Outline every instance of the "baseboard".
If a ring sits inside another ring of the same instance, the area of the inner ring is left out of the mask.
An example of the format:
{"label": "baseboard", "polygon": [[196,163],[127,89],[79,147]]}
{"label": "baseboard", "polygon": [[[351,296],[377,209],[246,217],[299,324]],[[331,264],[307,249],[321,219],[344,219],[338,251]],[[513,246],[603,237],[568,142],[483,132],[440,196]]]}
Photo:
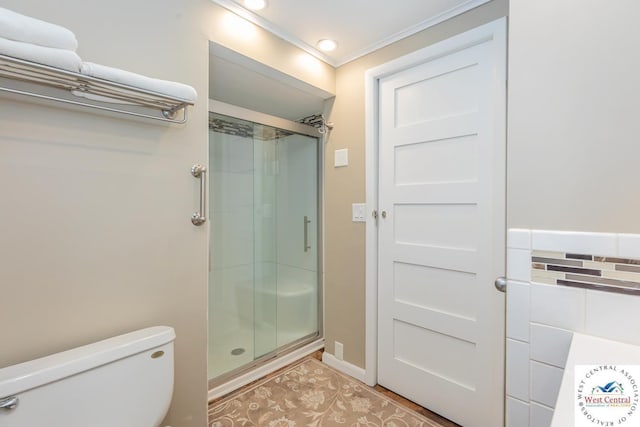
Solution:
{"label": "baseboard", "polygon": [[365,369],[363,369],[347,362],[338,359],[334,356],[325,351],[322,357],[322,362],[335,369],[360,381],[366,383],[366,373]]}
{"label": "baseboard", "polygon": [[320,339],[302,347],[285,355],[281,356],[274,360],[266,363],[249,372],[232,379],[224,384],[210,389],[208,393],[208,401],[212,400],[232,392],[240,388],[296,361],[324,347],[324,339]]}

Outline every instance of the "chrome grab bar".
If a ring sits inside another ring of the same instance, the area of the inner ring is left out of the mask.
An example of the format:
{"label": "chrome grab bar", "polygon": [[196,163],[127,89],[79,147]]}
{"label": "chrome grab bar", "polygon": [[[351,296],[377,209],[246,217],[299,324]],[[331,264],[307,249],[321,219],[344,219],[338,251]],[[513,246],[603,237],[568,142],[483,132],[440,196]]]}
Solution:
{"label": "chrome grab bar", "polygon": [[204,224],[207,220],[206,215],[206,202],[207,198],[206,179],[206,172],[207,170],[205,166],[199,164],[195,164],[191,169],[191,174],[196,178],[200,178],[200,201],[199,210],[193,213],[191,218],[191,222],[196,226],[200,226]]}
{"label": "chrome grab bar", "polygon": [[311,247],[308,243],[308,225],[312,221],[308,219],[308,216],[304,216],[303,231],[304,229],[304,252],[308,252],[311,248]]}
{"label": "chrome grab bar", "polygon": [[16,408],[19,404],[19,398],[16,396],[12,396],[2,399],[0,399],[0,410],[12,410]]}

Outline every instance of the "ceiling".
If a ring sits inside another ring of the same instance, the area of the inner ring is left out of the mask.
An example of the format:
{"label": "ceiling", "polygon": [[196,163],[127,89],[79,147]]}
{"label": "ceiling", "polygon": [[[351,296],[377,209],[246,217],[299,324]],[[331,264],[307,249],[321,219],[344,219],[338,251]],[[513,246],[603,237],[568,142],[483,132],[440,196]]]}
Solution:
{"label": "ceiling", "polygon": [[[491,0],[323,0],[319,1],[301,0],[267,0],[267,7],[260,11],[251,12],[241,6],[242,0],[212,0],[216,3],[238,14],[334,66],[339,66],[400,39],[485,3]],[[326,54],[315,49],[317,41],[324,38],[336,40],[339,46],[332,52]]]}
{"label": "ceiling", "polygon": [[[352,0],[325,0],[312,2],[308,0],[267,0],[267,8],[257,12],[251,12],[240,5],[242,0],[212,0],[213,2],[262,27],[281,38],[335,67],[342,65],[403,38],[490,1],[486,0]],[[247,58],[212,43],[210,51],[210,98],[227,103],[288,119],[295,120],[322,112],[323,102],[331,95],[315,92],[314,88],[292,85],[293,80]],[[338,48],[330,53],[321,52],[315,48],[317,41],[324,38],[337,40]]]}

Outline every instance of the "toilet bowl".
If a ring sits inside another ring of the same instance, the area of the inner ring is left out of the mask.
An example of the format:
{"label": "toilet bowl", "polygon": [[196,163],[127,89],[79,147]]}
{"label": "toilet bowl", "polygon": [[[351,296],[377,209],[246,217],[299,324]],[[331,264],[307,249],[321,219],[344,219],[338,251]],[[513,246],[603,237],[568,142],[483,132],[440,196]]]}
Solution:
{"label": "toilet bowl", "polygon": [[173,352],[174,330],[169,327],[159,326],[140,330],[34,360],[0,369],[0,427],[34,427],[39,426],[62,427],[159,427],[166,414],[172,398],[174,373]]}

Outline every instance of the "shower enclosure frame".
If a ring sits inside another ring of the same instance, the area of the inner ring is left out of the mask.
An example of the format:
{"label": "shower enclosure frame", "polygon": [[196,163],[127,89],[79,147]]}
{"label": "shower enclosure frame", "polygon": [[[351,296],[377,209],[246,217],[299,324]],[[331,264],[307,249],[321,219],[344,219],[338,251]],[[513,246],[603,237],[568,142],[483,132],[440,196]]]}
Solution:
{"label": "shower enclosure frame", "polygon": [[317,333],[299,339],[280,347],[257,358],[245,365],[208,380],[208,386],[210,390],[223,384],[228,381],[248,372],[256,370],[275,359],[315,343],[321,343],[324,339],[324,168],[325,164],[324,153],[325,134],[320,133],[318,128],[286,119],[247,109],[215,100],[209,99],[208,113],[218,114],[303,135],[317,139],[316,155],[317,159],[317,275]]}

